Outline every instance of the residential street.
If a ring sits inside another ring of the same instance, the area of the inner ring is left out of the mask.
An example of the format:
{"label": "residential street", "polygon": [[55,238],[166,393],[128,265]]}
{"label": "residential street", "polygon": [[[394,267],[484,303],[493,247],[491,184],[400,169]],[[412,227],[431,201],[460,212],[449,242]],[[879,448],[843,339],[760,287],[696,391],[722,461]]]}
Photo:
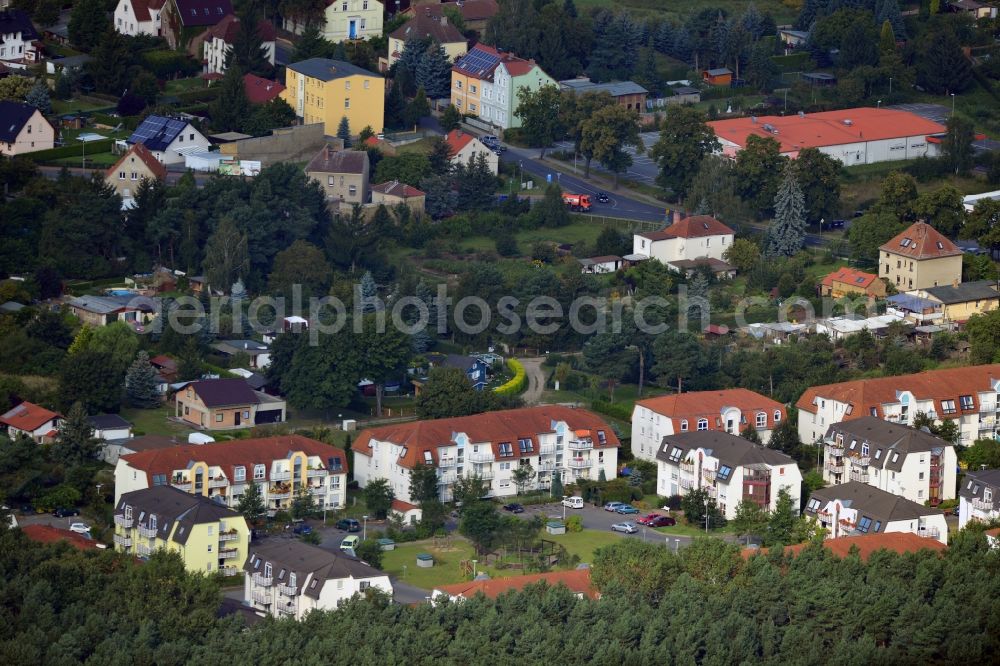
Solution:
{"label": "residential street", "polygon": [[526,405],[531,405],[538,404],[541,400],[545,387],[545,373],[542,367],[543,358],[524,358],[519,360],[524,367],[528,383],[522,397]]}

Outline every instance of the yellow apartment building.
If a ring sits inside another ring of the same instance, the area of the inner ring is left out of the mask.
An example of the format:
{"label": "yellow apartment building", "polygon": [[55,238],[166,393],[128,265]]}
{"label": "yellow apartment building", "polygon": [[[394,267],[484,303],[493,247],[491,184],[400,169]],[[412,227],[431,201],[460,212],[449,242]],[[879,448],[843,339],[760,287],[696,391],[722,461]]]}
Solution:
{"label": "yellow apartment building", "polygon": [[385,80],[382,76],[347,62],[323,58],[312,58],[286,66],[285,87],[282,96],[294,109],[297,117],[305,124],[323,123],[325,135],[335,136],[343,116],[348,119],[351,134],[356,137],[364,127],[369,126],[378,134],[384,130]]}
{"label": "yellow apartment building", "polygon": [[895,286],[898,291],[907,291],[961,283],[962,263],[962,252],[957,246],[926,222],[919,221],[913,224],[881,247],[879,254],[879,276]]}

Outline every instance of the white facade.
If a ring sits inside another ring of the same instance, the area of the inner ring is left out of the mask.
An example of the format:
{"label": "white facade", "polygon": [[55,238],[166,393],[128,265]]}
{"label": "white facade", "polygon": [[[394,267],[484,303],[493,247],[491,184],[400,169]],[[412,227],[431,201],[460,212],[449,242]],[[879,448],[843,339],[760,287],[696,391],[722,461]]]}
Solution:
{"label": "white facade", "polygon": [[[219,37],[211,34],[203,43],[204,73],[224,73],[226,56],[232,46]],[[262,46],[266,52],[267,61],[273,66],[275,63],[275,41],[271,40],[262,42]]]}
{"label": "white facade", "polygon": [[479,155],[484,155],[488,166],[491,172],[497,176],[499,169],[499,156],[491,150],[477,138],[471,136],[471,139],[454,154],[450,160],[453,165],[461,165],[465,166],[469,165],[470,160],[476,159]]}
{"label": "white facade", "polygon": [[164,150],[150,150],[158,161],[166,165],[175,164],[184,164],[186,160],[185,149],[189,152],[199,151],[208,152],[211,146],[211,142],[198,130],[189,123],[184,129]]}
{"label": "white facade", "polygon": [[975,521],[989,523],[1000,519],[1000,470],[996,469],[970,471],[963,480],[963,484],[959,491],[959,529],[963,528],[970,522]]}
{"label": "white facade", "polygon": [[733,244],[734,234],[723,234],[690,238],[677,237],[664,239],[655,239],[642,234],[635,234],[633,238],[633,254],[641,254],[660,261],[665,264],[669,262],[707,258],[717,259],[722,261],[724,252]]}
{"label": "white facade", "polygon": [[[113,24],[116,31],[122,34],[130,36],[146,35],[155,36],[160,35],[162,3],[146,3],[144,0],[138,0],[145,5],[146,12],[140,9],[141,13],[149,16],[140,18],[137,14],[132,0],[119,0],[114,13]],[[161,6],[154,7],[157,4]]]}
{"label": "white facade", "polygon": [[21,31],[14,32],[0,33],[0,61],[12,62],[21,60],[29,57],[29,52],[34,53],[34,49],[30,36],[26,37]]}
{"label": "white facade", "polygon": [[[827,146],[816,146],[817,150],[848,166],[893,161],[915,159],[919,157],[938,157],[941,153],[940,144],[928,142],[926,133],[915,136],[894,138],[871,141],[863,141]],[[722,154],[733,155],[743,148],[739,144],[718,136]],[[798,157],[798,149],[781,153],[787,157]]]}
{"label": "white facade", "polygon": [[95,438],[103,440],[116,440],[130,438],[132,435],[132,431],[131,427],[114,427],[116,428],[99,429],[95,428],[93,435]]}
{"label": "white facade", "polygon": [[[326,0],[326,7],[324,15],[324,23],[321,27],[322,35],[326,40],[336,43],[349,40],[369,39],[382,36],[384,5],[376,0]],[[285,17],[283,24],[284,29],[297,34],[302,34],[306,25]]]}
{"label": "white facade", "polygon": [[[834,538],[874,533],[909,532],[947,544],[948,532],[947,522],[943,513],[929,511],[926,515],[905,517],[900,519],[880,519],[869,515],[866,506],[851,506],[839,499],[829,500],[812,497],[807,505],[805,514],[820,524],[827,532],[827,538]],[[829,488],[824,491],[827,496],[836,495],[836,488]]]}

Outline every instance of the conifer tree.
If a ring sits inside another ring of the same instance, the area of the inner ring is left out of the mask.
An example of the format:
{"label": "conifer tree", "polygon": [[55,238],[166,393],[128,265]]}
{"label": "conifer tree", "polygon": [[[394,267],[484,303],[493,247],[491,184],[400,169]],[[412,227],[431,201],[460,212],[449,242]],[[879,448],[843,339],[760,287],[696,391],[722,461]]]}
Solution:
{"label": "conifer tree", "polygon": [[157,374],[150,362],[147,352],[140,350],[135,359],[126,372],[125,381],[125,387],[126,399],[131,406],[144,409],[154,408],[160,404],[159,396],[156,387]]}
{"label": "conifer tree", "polygon": [[351,143],[351,132],[348,118],[346,116],[342,116],[337,129],[336,136],[342,140],[345,148],[350,147]]}
{"label": "conifer tree", "polygon": [[239,66],[235,64],[227,68],[219,85],[220,91],[218,96],[210,106],[210,114],[212,125],[217,131],[238,131],[242,129],[244,123],[251,115],[250,103],[246,95],[245,87],[243,79],[243,72]]}
{"label": "conifer tree", "polygon": [[53,458],[57,461],[70,467],[88,463],[95,457],[99,449],[99,444],[93,435],[93,428],[86,411],[81,403],[77,402],[70,409],[60,429],[59,435],[53,448]]}
{"label": "conifer tree", "polygon": [[796,169],[793,162],[789,161],[785,167],[782,179],[775,198],[775,216],[768,230],[766,254],[770,256],[792,256],[803,247],[805,236],[805,212],[804,197],[796,175]]}
{"label": "conifer tree", "polygon": [[27,94],[25,98],[26,103],[36,108],[44,115],[49,115],[52,109],[49,89],[42,78],[38,78]]}
{"label": "conifer tree", "polygon": [[417,86],[424,89],[427,96],[432,99],[444,98],[449,97],[451,81],[451,65],[443,48],[439,46],[434,46],[425,50],[420,60],[417,68],[415,81]]}

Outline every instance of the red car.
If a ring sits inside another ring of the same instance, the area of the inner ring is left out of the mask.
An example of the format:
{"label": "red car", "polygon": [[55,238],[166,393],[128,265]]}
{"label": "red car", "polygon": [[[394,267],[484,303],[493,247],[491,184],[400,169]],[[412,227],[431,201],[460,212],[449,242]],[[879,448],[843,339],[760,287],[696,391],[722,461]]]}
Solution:
{"label": "red car", "polygon": [[651,527],[664,527],[676,525],[676,520],[671,517],[658,514],[650,514],[637,520],[637,523]]}

